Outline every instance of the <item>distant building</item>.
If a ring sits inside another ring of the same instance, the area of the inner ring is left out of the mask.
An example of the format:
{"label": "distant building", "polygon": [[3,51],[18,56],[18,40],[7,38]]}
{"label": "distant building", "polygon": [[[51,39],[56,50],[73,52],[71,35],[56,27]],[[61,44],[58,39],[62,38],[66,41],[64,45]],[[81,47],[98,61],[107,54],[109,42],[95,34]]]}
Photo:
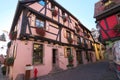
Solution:
{"label": "distant building", "polygon": [[[14,63],[13,65],[9,66],[9,77],[13,79],[14,80],[21,74],[25,75],[26,80],[29,80],[29,76],[31,79],[34,75],[34,70],[38,69],[38,76],[41,76],[46,75],[50,73],[59,71],[60,70],[65,70],[69,68],[70,67],[75,67],[81,64],[85,64],[93,62],[97,61],[96,60],[95,52],[94,47],[94,40],[92,36],[90,31],[75,17],[68,11],[59,4],[54,0],[28,0],[24,1],[20,1],[18,4],[14,19],[12,25],[9,36],[10,36],[11,41],[8,45],[8,59],[9,57],[13,57],[15,58]],[[28,73],[25,71],[30,70]],[[30,75],[26,77],[27,73],[28,74]]]}
{"label": "distant building", "polygon": [[4,32],[1,36],[0,34],[0,41],[6,41],[6,38]]}
{"label": "distant building", "polygon": [[104,59],[105,47],[100,41],[100,39],[99,41],[100,35],[99,30],[92,28],[91,31],[91,33],[95,41],[95,45],[94,43],[95,48],[96,58],[98,60]]}
{"label": "distant building", "polygon": [[92,28],[91,31],[91,33],[95,41],[98,42],[99,40],[98,39],[100,35],[99,30]]}

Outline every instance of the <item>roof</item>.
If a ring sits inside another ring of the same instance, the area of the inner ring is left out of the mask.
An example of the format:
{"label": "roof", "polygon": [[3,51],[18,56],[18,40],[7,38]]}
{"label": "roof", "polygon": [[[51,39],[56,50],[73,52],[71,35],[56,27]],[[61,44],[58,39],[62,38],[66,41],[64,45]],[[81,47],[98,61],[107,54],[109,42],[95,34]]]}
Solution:
{"label": "roof", "polygon": [[[13,30],[14,30],[15,26],[16,25],[18,20],[23,8],[25,7],[21,6],[28,3],[33,3],[39,0],[22,0],[24,1],[19,1],[17,6],[16,10],[12,24],[10,32]],[[77,21],[78,21],[79,25],[85,29],[89,32],[91,31],[83,25],[80,21],[67,10],[59,4],[54,0],[48,0],[53,3],[60,8],[66,12],[71,16]]]}
{"label": "roof", "polygon": [[95,4],[94,11],[94,18],[96,18],[96,20],[99,20],[105,17],[109,16],[118,12],[120,12],[120,0],[108,0],[111,1],[107,3],[109,4],[104,4],[100,1]]}

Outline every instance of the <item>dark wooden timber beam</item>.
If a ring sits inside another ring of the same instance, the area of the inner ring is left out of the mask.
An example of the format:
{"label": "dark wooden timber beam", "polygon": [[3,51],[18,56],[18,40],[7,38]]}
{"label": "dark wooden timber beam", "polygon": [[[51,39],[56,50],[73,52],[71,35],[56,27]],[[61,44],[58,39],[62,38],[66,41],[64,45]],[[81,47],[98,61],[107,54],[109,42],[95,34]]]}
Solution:
{"label": "dark wooden timber beam", "polygon": [[27,33],[26,32],[28,21],[28,16],[27,18],[28,10],[29,9],[25,9],[23,10],[22,21],[21,28],[20,35]]}
{"label": "dark wooden timber beam", "polygon": [[67,29],[73,32],[75,31],[62,24],[48,17],[43,14],[42,14],[31,8],[25,5],[23,6],[29,10],[29,11],[33,13],[37,16],[39,17],[43,17],[45,19],[54,23]]}
{"label": "dark wooden timber beam", "polygon": [[106,30],[105,31],[99,22],[98,24],[103,31],[104,31],[107,36],[110,41],[111,39],[109,35]]}

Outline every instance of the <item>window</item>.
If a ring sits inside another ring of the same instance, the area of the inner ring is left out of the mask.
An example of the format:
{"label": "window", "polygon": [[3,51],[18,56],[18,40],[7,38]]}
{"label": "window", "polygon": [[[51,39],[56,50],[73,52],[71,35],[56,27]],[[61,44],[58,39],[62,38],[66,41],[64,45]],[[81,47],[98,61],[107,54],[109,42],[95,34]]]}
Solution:
{"label": "window", "polygon": [[36,27],[40,28],[44,28],[44,21],[37,19],[36,18],[35,23]]}
{"label": "window", "polygon": [[45,6],[46,2],[44,0],[40,0],[39,3],[40,5]]}
{"label": "window", "polygon": [[34,43],[33,48],[33,64],[42,64],[43,62],[43,44],[40,44]]}
{"label": "window", "polygon": [[80,38],[78,36],[77,39],[77,44],[81,44]]}
{"label": "window", "polygon": [[65,47],[64,50],[65,50],[64,55],[66,59],[69,55],[72,55],[72,49],[69,47]]}
{"label": "window", "polygon": [[67,33],[67,35],[66,33],[67,37],[71,37],[71,35],[70,31],[66,31]]}
{"label": "window", "polygon": [[71,48],[67,48],[67,58],[70,54],[71,56]]}

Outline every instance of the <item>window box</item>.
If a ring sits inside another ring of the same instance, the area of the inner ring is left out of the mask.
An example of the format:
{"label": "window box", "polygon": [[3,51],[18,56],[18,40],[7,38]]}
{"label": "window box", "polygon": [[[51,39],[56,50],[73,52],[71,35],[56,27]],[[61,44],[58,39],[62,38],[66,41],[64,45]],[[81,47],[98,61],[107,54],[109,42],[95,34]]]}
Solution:
{"label": "window box", "polygon": [[54,8],[51,8],[52,15],[55,17],[58,15],[58,11]]}
{"label": "window box", "polygon": [[45,32],[44,28],[37,28],[36,26],[36,33],[40,35],[41,36],[45,36]]}
{"label": "window box", "polygon": [[11,40],[15,40],[17,37],[17,31],[13,31],[15,32],[11,32],[9,35],[9,37]]}
{"label": "window box", "polygon": [[75,28],[78,33],[80,30],[76,25]]}
{"label": "window box", "polygon": [[64,15],[62,15],[63,21],[64,22],[68,21],[68,17]]}
{"label": "window box", "polygon": [[73,41],[72,37],[67,37],[68,42],[70,43],[74,42]]}

